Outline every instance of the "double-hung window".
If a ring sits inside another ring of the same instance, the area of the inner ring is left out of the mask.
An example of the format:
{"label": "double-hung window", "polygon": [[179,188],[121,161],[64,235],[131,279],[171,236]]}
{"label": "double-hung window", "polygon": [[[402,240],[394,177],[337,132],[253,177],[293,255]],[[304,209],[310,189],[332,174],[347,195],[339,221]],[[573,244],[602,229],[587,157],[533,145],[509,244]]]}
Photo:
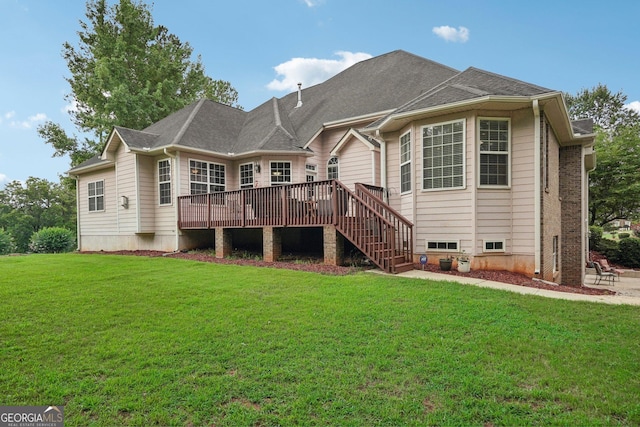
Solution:
{"label": "double-hung window", "polygon": [[195,160],[190,160],[190,191],[192,195],[225,191],[225,166],[226,165]]}
{"label": "double-hung window", "polygon": [[409,132],[400,137],[400,168],[401,190],[402,193],[410,192],[412,189],[411,164],[411,133]]}
{"label": "double-hung window", "polygon": [[292,182],[291,171],[291,162],[286,162],[281,161],[277,162],[270,162],[270,169],[271,183],[272,185],[287,184]]}
{"label": "double-hung window", "polygon": [[479,132],[480,150],[479,181],[481,186],[485,186],[504,187],[509,186],[510,142],[510,123],[509,119],[487,119],[481,118],[479,121]]}
{"label": "double-hung window", "polygon": [[240,165],[240,189],[254,188],[254,167],[253,163],[246,163]]}
{"label": "double-hung window", "polygon": [[159,196],[159,205],[166,205],[171,204],[171,164],[169,159],[163,159],[158,162],[158,174]]}
{"label": "double-hung window", "polygon": [[88,208],[90,212],[97,211],[104,211],[104,182],[102,179],[101,181],[89,182],[88,185]]}
{"label": "double-hung window", "polygon": [[465,162],[465,120],[456,121],[426,126],[422,128],[423,156],[423,189],[428,190],[464,188]]}

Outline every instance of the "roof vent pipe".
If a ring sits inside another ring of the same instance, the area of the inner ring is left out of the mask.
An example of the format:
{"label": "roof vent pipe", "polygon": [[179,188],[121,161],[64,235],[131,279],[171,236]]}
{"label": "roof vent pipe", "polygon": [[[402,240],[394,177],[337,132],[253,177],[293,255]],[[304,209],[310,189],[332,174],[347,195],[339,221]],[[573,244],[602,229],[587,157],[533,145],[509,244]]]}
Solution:
{"label": "roof vent pipe", "polygon": [[298,97],[297,104],[295,108],[298,108],[302,106],[303,105],[302,100],[302,96],[301,89],[302,83],[298,83]]}

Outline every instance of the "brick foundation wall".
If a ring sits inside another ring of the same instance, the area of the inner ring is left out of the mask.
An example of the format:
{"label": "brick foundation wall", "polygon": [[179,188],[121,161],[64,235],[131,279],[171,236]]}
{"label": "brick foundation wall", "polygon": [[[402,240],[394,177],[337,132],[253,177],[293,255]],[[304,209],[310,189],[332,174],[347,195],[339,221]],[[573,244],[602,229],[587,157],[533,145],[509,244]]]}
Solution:
{"label": "brick foundation wall", "polygon": [[278,260],[281,256],[282,252],[282,235],[281,237],[282,230],[281,228],[267,227],[263,227],[263,257],[264,261],[269,262],[274,262]]}
{"label": "brick foundation wall", "polygon": [[323,243],[324,263],[328,265],[342,265],[344,261],[344,237],[336,230],[335,226],[323,226]]}
{"label": "brick foundation wall", "polygon": [[559,180],[553,178],[562,173],[560,169],[560,147],[550,126],[544,116],[541,122],[541,170],[542,189],[541,194],[541,256],[540,277],[548,281],[561,282],[563,270],[558,262],[556,271],[554,271],[554,249],[553,245],[554,235],[558,237],[560,247],[562,247],[561,229],[562,231],[561,216],[562,211]]}
{"label": "brick foundation wall", "polygon": [[215,232],[215,254],[216,258],[225,258],[231,255],[233,246],[232,238],[232,234],[230,229],[216,228],[214,234]]}
{"label": "brick foundation wall", "polygon": [[584,239],[583,232],[583,222],[582,201],[583,197],[587,197],[582,190],[582,183],[583,159],[581,146],[570,146],[560,148],[560,191],[562,211],[561,216],[562,225],[561,246],[562,285],[579,286],[583,284],[584,278],[583,243]]}

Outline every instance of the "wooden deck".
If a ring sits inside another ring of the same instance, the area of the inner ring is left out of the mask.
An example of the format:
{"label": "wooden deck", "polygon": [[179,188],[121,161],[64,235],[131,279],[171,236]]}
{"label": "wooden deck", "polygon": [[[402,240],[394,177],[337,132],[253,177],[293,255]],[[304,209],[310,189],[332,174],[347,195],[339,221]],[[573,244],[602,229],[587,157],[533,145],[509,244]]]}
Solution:
{"label": "wooden deck", "polygon": [[314,227],[332,225],[383,270],[394,273],[413,268],[413,239],[412,224],[383,201],[381,189],[360,184],[356,184],[356,191],[352,192],[337,180],[304,183],[197,195],[182,196],[178,197],[179,229],[247,228],[274,227]]}

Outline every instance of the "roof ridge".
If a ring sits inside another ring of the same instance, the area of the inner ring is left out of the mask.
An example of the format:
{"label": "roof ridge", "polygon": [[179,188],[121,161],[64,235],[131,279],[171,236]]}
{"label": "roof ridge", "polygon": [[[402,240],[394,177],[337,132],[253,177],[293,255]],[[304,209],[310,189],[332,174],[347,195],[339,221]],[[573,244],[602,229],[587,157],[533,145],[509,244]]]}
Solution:
{"label": "roof ridge", "polygon": [[493,72],[482,69],[476,67],[470,66],[464,71],[460,74],[470,71],[475,71],[487,75],[499,78],[508,80],[539,89],[546,92],[556,92],[558,91],[548,88],[544,87],[531,83],[518,79]]}
{"label": "roof ridge", "polygon": [[[273,110],[275,122],[275,128],[279,128],[287,134],[291,139],[295,139],[287,129],[282,125],[282,121],[280,116],[279,105],[279,100],[273,96],[272,100]],[[270,131],[270,135],[274,134]]]}
{"label": "roof ridge", "polygon": [[199,100],[193,110],[189,115],[187,119],[181,127],[179,131],[169,145],[176,145],[180,140],[185,133],[188,128],[199,111],[205,100],[204,98]]}

